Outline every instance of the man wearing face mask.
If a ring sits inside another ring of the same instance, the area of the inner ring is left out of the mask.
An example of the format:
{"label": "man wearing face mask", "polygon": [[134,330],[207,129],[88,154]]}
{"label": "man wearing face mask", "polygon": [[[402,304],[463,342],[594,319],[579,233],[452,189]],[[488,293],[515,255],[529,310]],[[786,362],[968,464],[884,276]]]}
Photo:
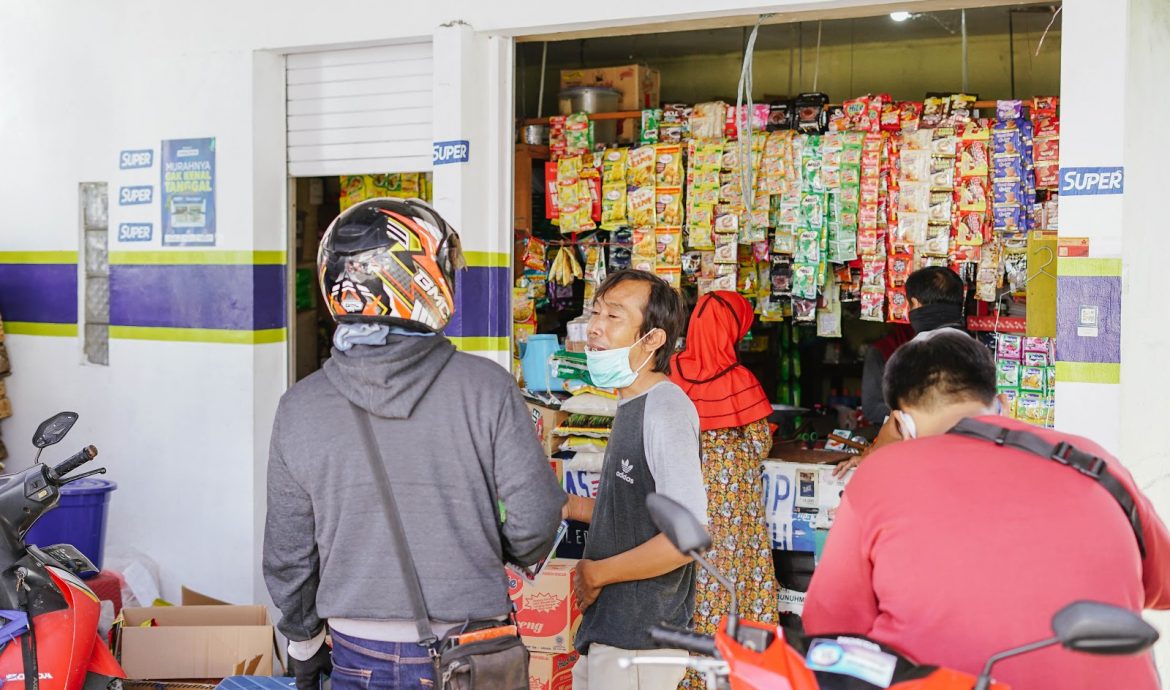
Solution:
{"label": "man wearing face mask", "polygon": [[[964,330],[963,311],[965,292],[963,281],[954,271],[943,267],[926,267],[914,272],[908,277],[905,287],[910,309],[909,313],[910,329],[898,324],[889,335],[873,344],[866,353],[862,378],[862,412],[871,423],[883,423],[870,449],[871,452],[900,439],[891,411],[883,397],[882,384],[886,363],[901,346],[915,337],[944,328]],[[834,469],[834,476],[842,477],[864,460],[869,454],[861,454],[841,463]]]}
{"label": "man wearing face mask", "polygon": [[[803,618],[808,634],[860,634],[893,647],[921,663],[936,664],[977,675],[991,654],[1051,636],[1050,618],[1065,605],[1082,599],[1099,601],[1134,610],[1170,608],[1170,534],[1123,466],[1093,441],[998,416],[995,367],[989,350],[968,335],[946,329],[926,333],[900,348],[886,367],[885,395],[905,442],[874,452],[848,486],[808,592]],[[1151,655],[1102,658],[1056,648],[998,664],[995,679],[1016,688],[1092,689],[1110,687],[1151,690],[1159,686]]]}
{"label": "man wearing face mask", "polygon": [[584,556],[574,574],[576,594],[584,615],[574,643],[582,656],[573,671],[573,690],[674,690],[686,672],[681,666],[639,666],[623,671],[617,662],[624,657],[686,655],[682,650],[657,650],[647,631],[656,622],[687,628],[692,620],[694,600],[694,567],[691,558],[679,552],[655,527],[646,508],[646,497],[656,491],[685,504],[705,524],[707,503],[700,463],[699,418],[693,403],[680,388],[669,380],[670,358],[685,321],[679,294],[657,275],[627,269],[611,275],[597,292],[588,329],[587,365],[594,384],[617,389],[621,399],[607,448],[597,499],[570,496],[564,517],[591,524]]}
{"label": "man wearing face mask", "polygon": [[[964,284],[955,272],[943,267],[926,267],[912,273],[907,280],[905,287],[910,309],[908,315],[914,335],[942,328],[964,329],[963,320]],[[897,348],[909,340],[904,330],[896,330],[891,335],[877,342],[867,351],[863,372],[862,407],[866,418],[873,423],[881,423],[889,415],[890,410],[883,400],[882,379],[886,363]]]}

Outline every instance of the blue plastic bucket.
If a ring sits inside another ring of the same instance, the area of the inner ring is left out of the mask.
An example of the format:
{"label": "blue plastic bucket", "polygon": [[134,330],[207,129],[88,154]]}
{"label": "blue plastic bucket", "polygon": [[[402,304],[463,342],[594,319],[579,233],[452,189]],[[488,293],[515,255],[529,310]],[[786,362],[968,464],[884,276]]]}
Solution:
{"label": "blue plastic bucket", "polygon": [[108,505],[111,492],[117,488],[116,482],[100,479],[89,478],[76,481],[61,488],[61,498],[58,506],[41,517],[26,535],[26,543],[42,547],[63,543],[72,544],[101,570],[103,561]]}
{"label": "blue plastic bucket", "polygon": [[555,367],[549,360],[560,348],[558,338],[555,334],[535,334],[529,336],[522,349],[521,362],[525,386],[528,390],[536,392],[554,391],[559,392],[564,391],[563,381],[553,374]]}

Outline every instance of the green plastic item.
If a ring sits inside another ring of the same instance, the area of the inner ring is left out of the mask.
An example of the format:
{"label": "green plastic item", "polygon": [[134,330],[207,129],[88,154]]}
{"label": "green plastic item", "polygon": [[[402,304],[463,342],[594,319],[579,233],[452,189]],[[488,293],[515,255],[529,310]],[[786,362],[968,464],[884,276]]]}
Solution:
{"label": "green plastic item", "polygon": [[312,309],[314,305],[313,300],[313,290],[315,289],[314,270],[307,268],[297,269],[295,276],[295,305],[296,311],[303,311]]}

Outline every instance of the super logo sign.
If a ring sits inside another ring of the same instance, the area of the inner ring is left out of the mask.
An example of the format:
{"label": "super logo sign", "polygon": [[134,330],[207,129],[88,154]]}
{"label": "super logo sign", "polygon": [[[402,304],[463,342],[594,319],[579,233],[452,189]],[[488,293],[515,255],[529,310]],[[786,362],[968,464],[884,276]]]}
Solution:
{"label": "super logo sign", "polygon": [[119,199],[119,206],[150,204],[153,200],[153,186],[129,186],[120,188]]}
{"label": "super logo sign", "polygon": [[433,165],[440,165],[458,163],[466,163],[469,159],[469,141],[465,140],[455,140],[451,141],[435,142],[433,145]]}
{"label": "super logo sign", "polygon": [[125,150],[120,153],[119,162],[120,169],[130,169],[149,168],[153,166],[153,149],[147,149],[145,150]]}
{"label": "super logo sign", "polygon": [[1062,168],[1060,172],[1060,194],[1065,196],[1072,195],[1099,195],[1122,194],[1124,190],[1124,167],[1073,167],[1071,168]]}

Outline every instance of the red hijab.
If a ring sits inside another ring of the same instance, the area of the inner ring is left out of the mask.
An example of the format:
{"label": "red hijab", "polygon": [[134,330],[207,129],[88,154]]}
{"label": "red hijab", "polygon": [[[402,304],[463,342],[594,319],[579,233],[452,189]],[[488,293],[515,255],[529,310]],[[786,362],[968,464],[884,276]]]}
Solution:
{"label": "red hijab", "polygon": [[748,301],[737,292],[715,291],[704,295],[699,299],[689,324],[685,350],[673,357],[671,379],[684,390],[698,410],[701,431],[743,426],[768,417],[773,410],[760,384],[754,375],[739,363],[736,347],[751,328],[754,317],[753,309]]}

